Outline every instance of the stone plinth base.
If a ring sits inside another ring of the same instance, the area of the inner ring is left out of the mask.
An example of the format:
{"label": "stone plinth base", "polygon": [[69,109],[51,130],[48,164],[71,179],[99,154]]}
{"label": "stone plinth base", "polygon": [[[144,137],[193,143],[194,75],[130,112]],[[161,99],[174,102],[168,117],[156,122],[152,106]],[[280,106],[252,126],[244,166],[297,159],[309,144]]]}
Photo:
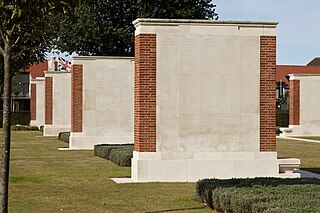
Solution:
{"label": "stone plinth base", "polygon": [[316,126],[308,125],[289,125],[289,127],[287,128],[280,128],[280,131],[283,133],[280,133],[280,137],[286,137],[291,136],[289,137],[302,136],[318,136],[320,135],[320,131],[319,127],[315,125]]}
{"label": "stone plinth base", "polygon": [[288,166],[289,170],[288,171],[284,171],[286,167],[281,167],[283,171],[279,171],[280,165],[285,164],[298,166],[300,163],[300,159],[277,159],[277,152],[199,152],[189,153],[185,152],[173,153],[147,152],[134,152],[132,162],[131,177],[134,182],[195,182],[200,179],[209,178],[227,179],[234,178],[274,177],[284,177],[295,178],[300,177],[299,174],[293,174],[292,167]]}
{"label": "stone plinth base", "polygon": [[133,134],[126,136],[125,135],[121,137],[119,135],[101,136],[85,136],[81,133],[77,133],[71,132],[69,140],[69,148],[78,149],[89,149],[93,150],[94,149],[94,145],[99,144],[133,144],[132,136]]}
{"label": "stone plinth base", "polygon": [[60,132],[70,132],[70,126],[62,125],[44,125],[43,136],[58,136]]}

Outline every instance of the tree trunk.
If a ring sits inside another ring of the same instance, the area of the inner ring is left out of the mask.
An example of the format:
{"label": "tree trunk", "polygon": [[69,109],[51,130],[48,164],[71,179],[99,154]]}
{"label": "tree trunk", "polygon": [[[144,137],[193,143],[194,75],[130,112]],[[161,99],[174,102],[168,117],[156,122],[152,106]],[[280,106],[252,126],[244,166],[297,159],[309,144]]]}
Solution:
{"label": "tree trunk", "polygon": [[4,61],[4,76],[3,109],[3,129],[2,148],[1,173],[0,193],[1,199],[1,212],[6,213],[8,212],[8,195],[9,173],[10,151],[10,140],[11,132],[10,125],[11,121],[10,117],[11,111],[11,65],[12,61],[11,42],[7,40],[4,45],[3,53]]}

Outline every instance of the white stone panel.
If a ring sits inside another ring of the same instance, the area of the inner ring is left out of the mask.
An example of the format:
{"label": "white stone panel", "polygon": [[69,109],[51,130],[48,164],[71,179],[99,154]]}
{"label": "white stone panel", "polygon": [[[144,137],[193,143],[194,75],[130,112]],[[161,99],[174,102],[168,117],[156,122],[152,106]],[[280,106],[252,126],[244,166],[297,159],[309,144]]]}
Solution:
{"label": "white stone panel", "polygon": [[81,133],[71,133],[70,142],[70,148],[80,148],[93,149],[95,144],[122,144],[133,143],[133,87],[134,65],[133,58],[127,57],[74,57],[74,64],[83,64],[83,128]]}
{"label": "white stone panel", "polygon": [[45,83],[45,79],[43,77],[39,77],[35,79],[31,79],[31,84],[36,84],[36,120],[31,120],[30,125],[39,127],[44,125],[45,117],[44,119],[45,101],[45,86],[44,88]]}
{"label": "white stone panel", "polygon": [[52,77],[53,82],[52,89],[52,108],[53,106],[52,115],[52,125],[44,125],[44,129],[43,136],[58,136],[59,133],[67,131],[68,133],[71,129],[71,72],[61,71],[45,71],[45,77]]}

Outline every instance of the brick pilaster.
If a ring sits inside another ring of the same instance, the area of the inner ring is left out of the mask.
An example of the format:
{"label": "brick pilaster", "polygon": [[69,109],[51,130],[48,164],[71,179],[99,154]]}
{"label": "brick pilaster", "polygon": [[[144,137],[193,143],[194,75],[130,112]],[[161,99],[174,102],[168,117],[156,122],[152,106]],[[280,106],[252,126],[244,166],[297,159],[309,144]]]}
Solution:
{"label": "brick pilaster", "polygon": [[31,116],[31,120],[36,120],[36,84],[31,84],[30,89],[30,108]]}
{"label": "brick pilaster", "polygon": [[261,36],[260,39],[260,152],[269,151],[276,151],[276,36]]}
{"label": "brick pilaster", "polygon": [[134,96],[134,150],[140,152],[156,152],[156,34],[140,34],[135,37],[135,78],[134,87],[135,91]]}
{"label": "brick pilaster", "polygon": [[300,80],[290,80],[290,92],[289,90],[290,97],[289,116],[289,124],[292,125],[299,125],[300,123]]}
{"label": "brick pilaster", "polygon": [[82,128],[83,124],[82,125],[83,119],[83,67],[82,65],[74,64],[72,70],[72,80],[71,78],[72,83],[71,88],[72,95],[71,112],[71,132],[82,132]]}
{"label": "brick pilaster", "polygon": [[45,124],[52,125],[53,109],[53,78],[51,77],[45,77]]}

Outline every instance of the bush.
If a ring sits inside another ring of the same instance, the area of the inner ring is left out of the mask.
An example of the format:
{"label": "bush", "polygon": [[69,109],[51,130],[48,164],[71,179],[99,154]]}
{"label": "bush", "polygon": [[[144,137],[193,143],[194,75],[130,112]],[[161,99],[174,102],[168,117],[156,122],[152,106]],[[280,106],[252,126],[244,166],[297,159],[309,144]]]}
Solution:
{"label": "bush", "polygon": [[[197,182],[196,189],[197,197],[199,201],[205,203],[210,208],[220,212],[310,212],[310,211],[305,210],[314,205],[319,208],[320,196],[319,192],[317,196],[314,192],[320,189],[320,179],[290,179],[268,178],[257,178],[253,179],[232,179],[228,180],[204,179]],[[311,202],[309,207],[304,206],[302,202],[307,202],[306,199]],[[313,209],[311,212],[318,212],[320,209]],[[298,205],[293,205],[294,202]],[[302,199],[304,195],[306,198]]]}
{"label": "bush", "polygon": [[40,129],[36,126],[31,126],[23,125],[15,124],[17,125],[12,125],[11,128],[11,130],[16,131],[37,131]]}
{"label": "bush", "polygon": [[130,167],[131,165],[131,159],[133,156],[133,147],[123,147],[116,149],[112,149],[110,153],[110,161],[115,163],[120,166],[125,167]]}
{"label": "bush", "polygon": [[283,110],[277,109],[276,112],[276,126],[287,127],[289,126],[289,110]]}
{"label": "bush", "polygon": [[[19,112],[11,112],[11,125],[19,124],[22,125],[30,125],[31,115],[29,111],[23,111]],[[3,126],[3,112],[1,109],[0,114],[0,128],[4,127]]]}
{"label": "bush", "polygon": [[60,132],[58,136],[59,139],[67,143],[69,143],[70,132]]}
{"label": "bush", "polygon": [[94,146],[94,154],[99,157],[109,160],[119,165],[120,166],[131,166],[131,159],[133,156],[133,144],[99,144]]}

